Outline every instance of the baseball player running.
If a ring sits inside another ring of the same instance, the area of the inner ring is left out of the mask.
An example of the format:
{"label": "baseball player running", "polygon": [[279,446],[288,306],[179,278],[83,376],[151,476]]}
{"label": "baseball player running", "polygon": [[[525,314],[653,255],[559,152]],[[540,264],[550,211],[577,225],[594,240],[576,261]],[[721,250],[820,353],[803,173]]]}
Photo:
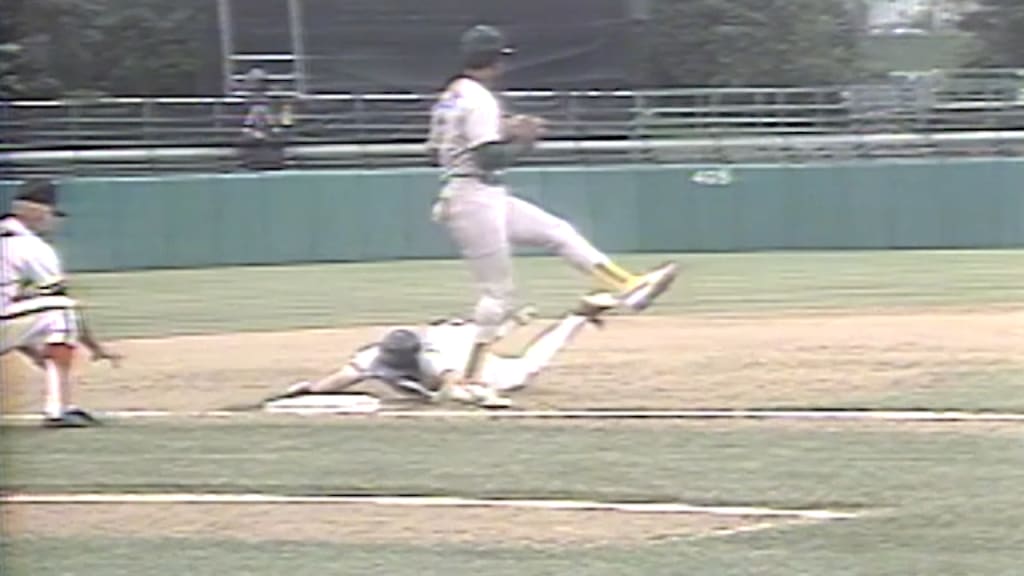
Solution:
{"label": "baseball player running", "polygon": [[[269,398],[266,402],[310,394],[338,393],[366,380],[378,380],[405,394],[428,401],[454,400],[492,408],[510,407],[511,402],[500,394],[525,387],[587,323],[602,324],[601,315],[620,304],[619,300],[608,292],[586,295],[576,307],[532,340],[520,356],[504,356],[490,352],[476,383],[463,386],[453,385],[462,380],[462,372],[476,340],[479,326],[458,317],[434,322],[419,331],[404,329],[391,330],[381,341],[365,346],[355,353],[343,368],[315,382],[300,382],[291,386],[283,393]],[[528,320],[517,313],[499,327],[499,337],[503,337],[516,326]]]}
{"label": "baseball player running", "polygon": [[[442,166],[444,186],[434,210],[434,219],[444,224],[469,266],[480,293],[473,315],[478,334],[464,369],[464,392],[485,390],[481,383],[487,352],[512,304],[514,287],[511,257],[511,245],[528,245],[545,247],[611,289],[629,309],[641,311],[670,286],[678,272],[674,263],[667,263],[644,275],[635,275],[614,263],[577,232],[569,223],[526,201],[509,195],[501,180],[501,172],[530,150],[544,130],[540,118],[520,115],[504,118],[501,105],[491,89],[502,73],[504,56],[512,53],[500,31],[490,26],[477,26],[465,32],[461,40],[464,71],[449,82],[433,108],[427,147],[435,164]],[[481,400],[493,401],[488,395]]]}
{"label": "baseball player running", "polygon": [[61,263],[56,251],[41,237],[53,229],[57,220],[63,213],[57,209],[57,189],[50,180],[32,180],[24,183],[12,205],[11,213],[0,217],[0,355],[15,352],[25,353],[45,372],[46,388],[44,411],[44,427],[77,427],[93,425],[99,423],[89,413],[72,405],[70,399],[70,375],[76,344],[81,343],[91,351],[94,357],[117,361],[119,356],[107,350],[92,336],[82,319],[76,301],[67,296]]}

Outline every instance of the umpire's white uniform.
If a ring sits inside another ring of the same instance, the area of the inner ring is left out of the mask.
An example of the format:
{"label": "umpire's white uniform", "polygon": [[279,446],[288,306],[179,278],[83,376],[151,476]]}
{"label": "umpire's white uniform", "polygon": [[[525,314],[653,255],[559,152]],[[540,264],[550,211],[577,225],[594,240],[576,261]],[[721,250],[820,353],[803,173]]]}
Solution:
{"label": "umpire's white uniform", "polygon": [[78,328],[74,301],[63,295],[64,275],[59,257],[53,247],[13,216],[8,215],[0,218],[0,316],[0,355],[17,348],[30,347],[34,348],[47,344],[72,344],[78,341]]}

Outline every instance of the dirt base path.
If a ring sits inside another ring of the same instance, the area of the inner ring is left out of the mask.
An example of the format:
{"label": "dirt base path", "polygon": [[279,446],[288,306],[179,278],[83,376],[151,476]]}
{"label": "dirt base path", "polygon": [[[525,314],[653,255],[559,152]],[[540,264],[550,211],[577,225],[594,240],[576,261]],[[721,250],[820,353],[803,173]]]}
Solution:
{"label": "dirt base path", "polygon": [[[526,408],[653,408],[742,407],[776,405],[794,406],[865,402],[894,394],[941,393],[944,388],[961,386],[964,375],[1006,374],[1024,370],[1024,310],[889,314],[764,316],[736,318],[672,317],[613,317],[605,330],[587,329],[532,386],[516,395],[517,405]],[[356,329],[210,335],[118,342],[117,347],[128,356],[120,371],[98,364],[84,369],[76,394],[78,403],[98,409],[207,410],[260,398],[298,380],[315,378],[339,366],[353,349],[384,334],[382,327]],[[41,375],[10,354],[2,359],[5,411],[36,411],[40,405]],[[540,321],[505,345],[511,349],[545,324]]]}
{"label": "dirt base path", "polygon": [[340,543],[394,543],[428,545],[457,543],[496,546],[519,546],[524,545],[577,546],[620,545],[676,538],[698,538],[775,527],[809,520],[786,518],[726,517],[702,513],[679,514],[465,508],[438,509],[345,504],[334,505],[208,504],[67,504],[60,505],[12,504],[3,507],[2,516],[6,528],[18,536],[71,537],[94,536],[134,538],[161,538],[176,537],[230,539],[246,541],[290,541]]}

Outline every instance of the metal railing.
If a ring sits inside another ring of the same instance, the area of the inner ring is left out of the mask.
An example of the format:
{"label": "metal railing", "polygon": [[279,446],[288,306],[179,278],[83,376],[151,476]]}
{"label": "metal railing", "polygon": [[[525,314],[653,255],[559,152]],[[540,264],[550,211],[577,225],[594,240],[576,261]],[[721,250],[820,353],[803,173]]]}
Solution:
{"label": "metal railing", "polygon": [[[676,139],[551,141],[541,143],[525,164],[688,163],[776,162],[836,161],[871,158],[978,156],[1024,156],[1024,131],[971,131],[927,134],[855,134]],[[46,150],[0,153],[0,180],[36,174],[85,176],[90,175],[130,175],[179,172],[232,172],[240,169],[240,159],[234,147],[211,146],[207,147],[152,147],[104,150]],[[426,165],[424,145],[410,144],[314,144],[289,147],[285,167],[295,169],[324,168],[394,168]]]}
{"label": "metal railing", "polygon": [[[677,159],[745,159],[798,154],[862,155],[885,149],[887,154],[898,154],[912,143],[928,142],[916,150],[956,152],[948,143],[954,140],[970,142],[970,154],[985,141],[996,153],[1021,150],[1015,140],[1024,129],[1024,94],[988,89],[983,85],[971,91],[920,90],[920,86],[876,85],[811,88],[747,88],[640,91],[510,92],[503,95],[511,110],[541,115],[549,121],[550,133],[530,162],[594,162],[628,160],[663,161],[669,148]],[[233,169],[237,164],[235,149],[248,105],[242,97],[218,98],[111,98],[86,101],[17,101],[0,103],[0,161],[14,172],[65,164],[76,170],[89,167],[99,171],[199,169]],[[293,108],[294,123],[287,133],[290,163],[297,166],[408,165],[422,162],[422,155],[410,153],[424,141],[434,95],[394,94],[341,94],[312,96],[288,102]],[[970,133],[959,139],[942,136],[959,132]],[[843,146],[823,145],[842,140]]]}
{"label": "metal railing", "polygon": [[[852,86],[846,87],[767,89],[749,88],[603,92],[508,92],[504,97],[512,109],[544,116],[549,122],[554,140],[603,138],[630,139],[665,137],[695,138],[723,135],[865,133],[1024,128],[1024,99],[1008,99],[1004,92],[981,93],[950,99],[889,86]],[[3,150],[211,145],[230,145],[237,139],[247,108],[246,100],[235,97],[218,98],[109,98],[86,101],[17,101],[0,103],[0,126]],[[425,136],[433,95],[379,94],[343,94],[311,96],[287,102],[294,109],[294,125],[288,137],[295,144],[332,143],[392,143],[421,141]]]}

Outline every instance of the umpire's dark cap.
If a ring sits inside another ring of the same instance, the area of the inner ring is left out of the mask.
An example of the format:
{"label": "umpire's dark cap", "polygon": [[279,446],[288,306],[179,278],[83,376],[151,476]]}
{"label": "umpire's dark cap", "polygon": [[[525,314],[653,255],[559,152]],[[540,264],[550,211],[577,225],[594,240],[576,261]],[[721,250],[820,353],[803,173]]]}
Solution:
{"label": "umpire's dark cap", "polygon": [[57,208],[58,200],[58,190],[56,185],[52,180],[43,178],[37,178],[24,181],[19,188],[18,193],[14,200],[25,201],[48,206],[52,208],[56,216],[63,217],[67,215],[66,213]]}

